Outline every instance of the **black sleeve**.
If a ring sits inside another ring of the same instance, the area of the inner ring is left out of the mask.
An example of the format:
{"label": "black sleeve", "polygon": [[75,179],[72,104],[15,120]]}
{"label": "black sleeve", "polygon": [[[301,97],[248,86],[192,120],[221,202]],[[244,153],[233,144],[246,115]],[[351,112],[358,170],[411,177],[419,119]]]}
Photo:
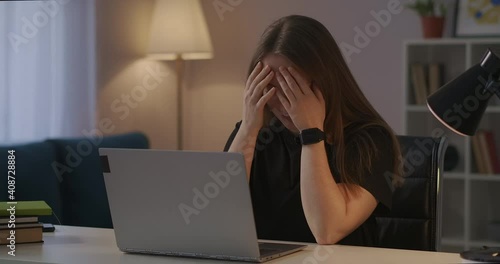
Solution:
{"label": "black sleeve", "polygon": [[224,152],[227,152],[229,149],[238,131],[241,124],[241,121],[237,122],[233,131],[230,135],[226,143],[224,148]]}
{"label": "black sleeve", "polygon": [[390,210],[392,207],[392,192],[388,175],[392,175],[394,171],[394,154],[392,149],[393,145],[392,139],[387,131],[380,129],[372,130],[371,134],[377,150],[372,161],[371,173],[364,174],[363,183],[364,181],[363,187],[371,193],[383,205]]}
{"label": "black sleeve", "polygon": [[[379,203],[377,210],[381,210],[381,213],[391,209],[392,205],[392,195],[391,182],[387,176],[390,175],[394,172],[394,156],[392,148],[393,144],[391,136],[385,129],[379,128],[371,128],[366,132],[370,135],[376,149],[372,158],[370,171],[366,170],[364,174],[361,177],[360,187],[362,187],[372,194]],[[348,155],[352,157],[357,155],[352,153],[354,151],[349,151]],[[352,161],[349,156],[346,160]]]}

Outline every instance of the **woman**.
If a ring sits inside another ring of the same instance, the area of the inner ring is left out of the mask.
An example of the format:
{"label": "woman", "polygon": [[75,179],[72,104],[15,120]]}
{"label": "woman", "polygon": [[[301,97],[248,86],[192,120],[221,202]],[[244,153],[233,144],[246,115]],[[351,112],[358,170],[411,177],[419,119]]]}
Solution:
{"label": "woman", "polygon": [[378,242],[374,212],[383,213],[391,208],[391,184],[398,178],[386,176],[400,175],[399,162],[400,150],[393,131],[366,99],[347,66],[335,41],[327,29],[316,20],[302,16],[294,15],[279,19],[266,29],[252,59],[244,93],[243,121],[238,122],[226,145],[225,151],[244,153],[251,192],[258,237],[262,239],[314,242],[321,244],[344,244],[370,246],[377,246]]}

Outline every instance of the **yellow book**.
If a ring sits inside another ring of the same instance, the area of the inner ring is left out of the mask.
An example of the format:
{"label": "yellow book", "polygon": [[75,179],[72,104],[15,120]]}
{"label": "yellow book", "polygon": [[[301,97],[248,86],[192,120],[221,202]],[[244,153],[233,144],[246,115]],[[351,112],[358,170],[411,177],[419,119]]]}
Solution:
{"label": "yellow book", "polygon": [[10,216],[12,211],[15,211],[15,216],[33,216],[50,215],[52,214],[52,210],[48,204],[44,201],[16,201],[14,202],[0,202],[0,216]]}

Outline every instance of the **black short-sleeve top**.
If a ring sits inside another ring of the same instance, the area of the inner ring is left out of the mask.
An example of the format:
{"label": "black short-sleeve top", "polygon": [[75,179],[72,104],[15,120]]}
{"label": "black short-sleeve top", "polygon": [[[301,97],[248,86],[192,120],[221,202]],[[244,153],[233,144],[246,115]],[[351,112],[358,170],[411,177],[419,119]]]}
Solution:
{"label": "black short-sleeve top", "polygon": [[[263,239],[308,242],[317,243],[307,223],[302,207],[300,191],[300,173],[301,145],[298,141],[296,136],[288,130],[279,121],[260,130],[254,154],[251,171],[250,184],[251,195],[258,238]],[[378,202],[376,212],[387,212],[392,206],[392,192],[389,183],[383,173],[393,170],[392,140],[388,133],[380,129],[374,129],[371,133],[374,142],[378,150],[376,157],[372,162],[371,172],[361,176],[361,186],[372,194]],[[337,243],[339,244],[366,246],[378,246],[377,229],[374,213],[366,221],[349,235]],[[336,182],[341,182],[338,171],[335,166],[335,155],[332,146],[324,141],[331,172]],[[241,122],[238,122],[227,142],[224,151],[228,150],[238,131]],[[349,148],[349,141],[345,145]]]}

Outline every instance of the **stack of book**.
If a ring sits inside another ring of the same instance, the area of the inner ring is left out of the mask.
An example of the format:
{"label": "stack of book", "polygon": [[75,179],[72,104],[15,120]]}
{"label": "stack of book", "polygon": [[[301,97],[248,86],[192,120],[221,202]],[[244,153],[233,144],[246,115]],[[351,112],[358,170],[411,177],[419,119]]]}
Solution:
{"label": "stack of book", "polygon": [[410,74],[411,86],[413,90],[414,103],[418,105],[422,105],[426,104],[427,97],[432,94],[440,88],[444,83],[444,79],[443,75],[444,69],[444,65],[437,63],[424,64],[420,63],[412,63],[410,66]]}
{"label": "stack of book", "polygon": [[43,224],[39,222],[39,216],[52,214],[52,209],[43,201],[17,201],[16,203],[6,202],[0,202],[0,245],[11,244],[15,241],[15,244],[43,242],[43,229],[42,231]]}
{"label": "stack of book", "polygon": [[485,174],[500,174],[500,163],[498,159],[498,155],[496,149],[496,144],[493,132],[488,130],[477,130],[476,135],[471,138],[473,154],[478,173]]}

